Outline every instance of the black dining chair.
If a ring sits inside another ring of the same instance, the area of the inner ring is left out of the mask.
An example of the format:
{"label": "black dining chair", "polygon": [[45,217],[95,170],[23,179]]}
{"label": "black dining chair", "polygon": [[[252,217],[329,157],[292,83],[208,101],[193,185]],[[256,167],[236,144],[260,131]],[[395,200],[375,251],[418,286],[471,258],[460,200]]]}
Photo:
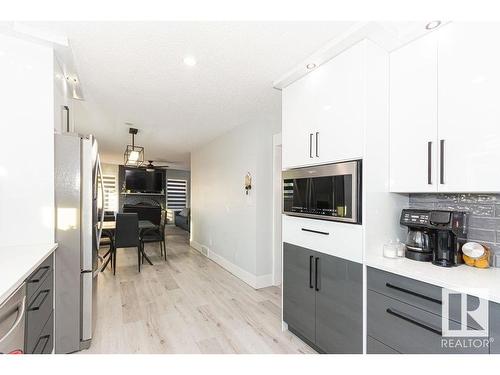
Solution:
{"label": "black dining chair", "polygon": [[113,274],[115,274],[116,268],[116,249],[121,248],[136,247],[138,255],[138,271],[141,272],[141,242],[139,236],[139,221],[137,213],[118,213],[116,216],[116,224],[114,240],[113,263]]}
{"label": "black dining chair", "polygon": [[161,212],[160,225],[156,228],[147,229],[142,232],[140,237],[141,241],[142,248],[144,249],[144,243],[151,243],[160,242],[160,256],[163,256],[166,261],[167,259],[165,236],[166,215],[166,211],[162,210]]}
{"label": "black dining chair", "polygon": [[99,249],[100,249],[104,247],[108,247],[107,252],[101,257],[100,258],[104,263],[102,269],[101,267],[101,272],[103,272],[106,268],[109,263],[111,263],[111,267],[113,267],[113,262],[112,262],[115,250],[113,237],[112,232],[106,231],[108,230],[103,230],[102,233],[101,239],[99,245]]}

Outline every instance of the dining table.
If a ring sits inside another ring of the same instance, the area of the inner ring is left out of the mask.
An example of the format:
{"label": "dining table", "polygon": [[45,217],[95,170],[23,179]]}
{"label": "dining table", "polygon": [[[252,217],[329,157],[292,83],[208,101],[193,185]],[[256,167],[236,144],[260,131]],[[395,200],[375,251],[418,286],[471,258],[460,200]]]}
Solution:
{"label": "dining table", "polygon": [[[116,221],[103,221],[102,224],[102,233],[105,237],[109,237],[110,239],[114,239],[114,234],[116,227]],[[139,233],[140,237],[146,230],[155,229],[159,227],[159,226],[148,220],[138,220]],[[140,250],[142,255],[147,262],[151,265],[153,265],[152,261],[149,258],[146,254],[143,247],[141,245]],[[104,270],[109,262],[109,258],[100,270]],[[101,229],[101,224],[99,222],[98,229]]]}

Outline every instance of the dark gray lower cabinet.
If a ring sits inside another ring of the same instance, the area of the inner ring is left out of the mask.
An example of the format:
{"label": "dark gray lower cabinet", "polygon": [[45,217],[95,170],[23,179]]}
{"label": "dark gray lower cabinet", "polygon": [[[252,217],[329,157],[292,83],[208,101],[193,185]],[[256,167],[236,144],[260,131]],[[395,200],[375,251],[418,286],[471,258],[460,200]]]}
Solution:
{"label": "dark gray lower cabinet", "polygon": [[53,321],[54,317],[53,310],[54,275],[53,270],[53,256],[51,255],[31,274],[26,281],[27,285],[27,290],[25,330],[25,353],[30,354],[48,354],[52,353],[53,347]]}
{"label": "dark gray lower cabinet", "polygon": [[[441,288],[434,285],[427,284],[408,278],[375,269],[369,267],[367,271],[367,333],[369,338],[373,339],[399,353],[412,354],[488,354],[490,349],[487,343],[489,337],[443,337],[443,322],[452,330],[460,330],[460,301],[451,300],[448,315],[449,319],[443,321],[442,308]],[[368,340],[367,353],[377,353],[382,348],[375,342]],[[470,330],[479,329],[478,323],[472,320],[467,320],[467,325]],[[468,296],[467,303],[472,305],[476,302],[476,297]]]}
{"label": "dark gray lower cabinet", "polygon": [[500,304],[491,302],[489,304],[489,319],[490,341],[490,354],[500,354]]}
{"label": "dark gray lower cabinet", "polygon": [[314,283],[312,271],[314,260],[314,251],[286,243],[284,244],[283,267],[283,317],[289,328],[303,338],[311,342],[315,343],[315,316],[316,312]]}
{"label": "dark gray lower cabinet", "polygon": [[283,307],[284,321],[288,324],[288,328],[321,352],[330,353],[362,353],[362,265],[284,242]]}
{"label": "dark gray lower cabinet", "polygon": [[318,283],[316,297],[316,345],[328,353],[362,353],[363,347],[363,327],[362,322],[363,300],[362,265],[332,256],[320,254],[315,259],[318,263]]}
{"label": "dark gray lower cabinet", "polygon": [[400,353],[391,348],[370,336],[367,336],[367,354],[398,354]]}

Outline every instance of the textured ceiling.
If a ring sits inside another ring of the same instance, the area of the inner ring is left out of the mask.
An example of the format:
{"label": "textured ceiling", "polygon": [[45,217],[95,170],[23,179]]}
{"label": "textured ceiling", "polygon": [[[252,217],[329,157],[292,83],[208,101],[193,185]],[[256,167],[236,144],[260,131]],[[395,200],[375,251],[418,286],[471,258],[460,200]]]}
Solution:
{"label": "textured ceiling", "polygon": [[[31,25],[62,34],[69,38],[85,98],[75,109],[77,132],[96,134],[104,161],[117,163],[122,161],[123,151],[129,139],[126,122],[133,122],[140,130],[135,143],[145,147],[146,158],[172,161],[172,166],[184,168],[189,167],[189,152],[236,126],[254,121],[266,115],[280,113],[280,92],[272,88],[272,82],[326,43],[346,30],[353,23],[345,22],[63,22],[38,22]],[[186,55],[194,56],[198,64],[190,68],[182,63]]]}

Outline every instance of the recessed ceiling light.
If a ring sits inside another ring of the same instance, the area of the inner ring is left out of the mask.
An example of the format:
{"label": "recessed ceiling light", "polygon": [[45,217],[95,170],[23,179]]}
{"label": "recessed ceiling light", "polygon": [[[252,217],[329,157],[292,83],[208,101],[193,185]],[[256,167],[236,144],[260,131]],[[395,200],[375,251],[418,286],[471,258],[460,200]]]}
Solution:
{"label": "recessed ceiling light", "polygon": [[316,64],[314,63],[310,63],[306,65],[306,68],[310,70],[316,68]]}
{"label": "recessed ceiling light", "polygon": [[197,63],[195,58],[191,56],[185,56],[183,60],[184,64],[188,66],[193,66]]}
{"label": "recessed ceiling light", "polygon": [[440,27],[441,21],[437,20],[433,21],[432,21],[428,23],[425,27],[427,30],[431,30],[437,28],[439,25]]}

